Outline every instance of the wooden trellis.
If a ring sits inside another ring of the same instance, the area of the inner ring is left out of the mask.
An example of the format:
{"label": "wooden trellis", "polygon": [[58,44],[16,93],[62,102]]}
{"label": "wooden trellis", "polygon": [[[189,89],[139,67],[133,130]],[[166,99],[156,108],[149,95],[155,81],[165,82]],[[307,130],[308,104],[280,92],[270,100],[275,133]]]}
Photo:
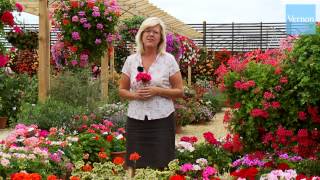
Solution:
{"label": "wooden trellis", "polygon": [[[50,20],[49,18],[50,4],[56,0],[15,0],[25,6],[25,12],[35,15],[39,16],[39,50],[39,66],[38,74],[39,80],[39,101],[43,102],[47,99],[48,93],[50,86],[50,65],[49,61],[50,57]],[[153,5],[147,0],[118,0],[119,5],[122,10],[122,19],[130,17],[135,15],[147,17],[155,16],[161,18],[165,23],[169,31],[177,33],[186,36],[190,38],[197,38],[202,37],[202,33],[195,30],[157,7]],[[113,61],[109,56],[113,57],[113,50],[112,53],[107,53],[101,60],[101,64],[102,94],[103,98],[107,98],[108,94],[109,68],[109,61]],[[191,72],[191,68],[187,69]],[[114,70],[111,70],[112,75]],[[113,63],[110,64],[113,66]],[[112,47],[108,47],[112,49]]]}

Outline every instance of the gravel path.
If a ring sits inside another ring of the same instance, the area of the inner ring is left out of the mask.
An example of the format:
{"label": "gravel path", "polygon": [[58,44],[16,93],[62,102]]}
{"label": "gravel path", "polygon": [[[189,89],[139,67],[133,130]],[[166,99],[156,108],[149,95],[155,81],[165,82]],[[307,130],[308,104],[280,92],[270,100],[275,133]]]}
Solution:
{"label": "gravel path", "polygon": [[217,113],[211,121],[205,124],[189,125],[182,127],[182,132],[178,134],[176,134],[176,141],[180,141],[178,140],[183,136],[196,136],[200,142],[204,140],[203,135],[203,133],[209,131],[213,133],[217,139],[226,136],[228,132],[225,126],[227,125],[223,123],[223,119],[225,110],[224,108],[221,112]]}

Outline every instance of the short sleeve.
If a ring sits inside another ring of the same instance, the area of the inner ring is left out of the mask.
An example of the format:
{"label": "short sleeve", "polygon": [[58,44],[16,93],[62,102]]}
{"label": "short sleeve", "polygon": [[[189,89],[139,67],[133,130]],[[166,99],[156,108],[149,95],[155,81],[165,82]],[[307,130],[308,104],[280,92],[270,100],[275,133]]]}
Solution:
{"label": "short sleeve", "polygon": [[130,58],[128,57],[125,62],[122,68],[122,71],[121,72],[125,74],[126,74],[129,78],[131,73],[130,66]]}
{"label": "short sleeve", "polygon": [[169,72],[169,76],[171,76],[175,74],[176,72],[180,71],[179,65],[178,64],[174,57],[172,55],[172,59],[171,57],[170,60],[171,64],[170,62]]}

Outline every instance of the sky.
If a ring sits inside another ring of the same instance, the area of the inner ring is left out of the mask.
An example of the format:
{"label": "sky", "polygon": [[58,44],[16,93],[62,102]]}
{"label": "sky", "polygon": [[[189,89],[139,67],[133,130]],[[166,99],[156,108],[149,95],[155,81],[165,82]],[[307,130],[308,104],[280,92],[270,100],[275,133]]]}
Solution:
{"label": "sky", "polygon": [[155,5],[159,8],[165,11],[185,23],[202,23],[204,20],[208,23],[229,23],[233,22],[237,23],[258,22],[285,22],[285,5],[288,4],[310,4],[308,3],[316,4],[317,9],[316,11],[318,21],[320,20],[319,16],[320,12],[320,0],[149,0],[149,2]]}
{"label": "sky", "polygon": [[[320,0],[149,0],[149,2],[185,23],[202,23],[204,20],[208,23],[229,23],[233,22],[237,23],[260,22],[285,22],[285,4],[316,4],[317,9],[316,11],[317,21],[320,21]],[[18,20],[27,24],[29,23],[34,24],[38,24],[38,17],[31,15],[25,15],[28,13],[22,13],[22,16],[16,16]]]}

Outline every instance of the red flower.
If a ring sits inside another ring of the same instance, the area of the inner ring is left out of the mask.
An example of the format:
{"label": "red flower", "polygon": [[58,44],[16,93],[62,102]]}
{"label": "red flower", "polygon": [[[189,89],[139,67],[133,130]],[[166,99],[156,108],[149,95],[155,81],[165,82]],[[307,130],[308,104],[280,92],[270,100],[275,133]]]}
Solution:
{"label": "red flower", "polygon": [[93,167],[89,164],[87,164],[83,166],[82,169],[83,171],[88,172],[92,171]]}
{"label": "red flower", "polygon": [[150,74],[143,72],[139,72],[136,77],[136,80],[137,82],[142,81],[144,83],[146,83],[150,81],[151,79],[151,78]]}
{"label": "red flower", "polygon": [[108,135],[106,138],[107,141],[110,142],[113,140],[113,136],[112,135]]}
{"label": "red flower", "polygon": [[134,161],[136,161],[140,159],[142,157],[136,152],[132,153],[131,153],[129,157],[129,160]]}
{"label": "red flower", "polygon": [[302,121],[306,120],[307,116],[307,114],[305,112],[301,111],[299,111],[298,114],[298,119]]}
{"label": "red flower", "polygon": [[14,18],[11,12],[7,11],[4,11],[1,17],[1,21],[5,24],[12,26],[14,25]]}
{"label": "red flower", "polygon": [[63,19],[62,22],[64,26],[65,24],[65,26],[69,24],[71,22],[67,19]]}
{"label": "red flower", "polygon": [[206,132],[204,133],[203,134],[203,135],[206,141],[211,144],[214,145],[220,144],[219,143],[214,136],[215,135],[210,132]]}
{"label": "red flower", "polygon": [[88,1],[87,2],[87,7],[89,8],[93,8],[95,4],[94,2]]}
{"label": "red flower", "polygon": [[24,6],[21,4],[17,2],[16,3],[15,5],[18,12],[22,12],[24,10]]}
{"label": "red flower", "polygon": [[80,178],[76,176],[72,176],[71,175],[70,180],[80,180]]}
{"label": "red flower", "polygon": [[57,176],[53,175],[49,175],[47,178],[47,180],[57,180]]}
{"label": "red flower", "polygon": [[7,56],[0,54],[0,67],[3,67],[7,64],[8,60]]}
{"label": "red flower", "polygon": [[31,173],[29,176],[30,179],[33,180],[41,180],[42,179],[40,174],[36,173]]}
{"label": "red flower", "polygon": [[106,159],[108,157],[106,153],[104,152],[99,152],[98,154],[99,158],[104,159]]}
{"label": "red flower", "polygon": [[113,159],[113,163],[117,165],[122,165],[124,162],[124,158],[120,157],[116,157]]}
{"label": "red flower", "polygon": [[169,180],[185,180],[185,177],[183,175],[179,175],[175,174],[177,175],[170,176]]}
{"label": "red flower", "polygon": [[285,163],[279,163],[277,167],[277,168],[282,170],[283,171],[284,171],[289,169],[289,165]]}
{"label": "red flower", "polygon": [[70,0],[70,4],[72,8],[78,8],[80,6],[80,2],[76,0],[72,0],[71,2]]}

